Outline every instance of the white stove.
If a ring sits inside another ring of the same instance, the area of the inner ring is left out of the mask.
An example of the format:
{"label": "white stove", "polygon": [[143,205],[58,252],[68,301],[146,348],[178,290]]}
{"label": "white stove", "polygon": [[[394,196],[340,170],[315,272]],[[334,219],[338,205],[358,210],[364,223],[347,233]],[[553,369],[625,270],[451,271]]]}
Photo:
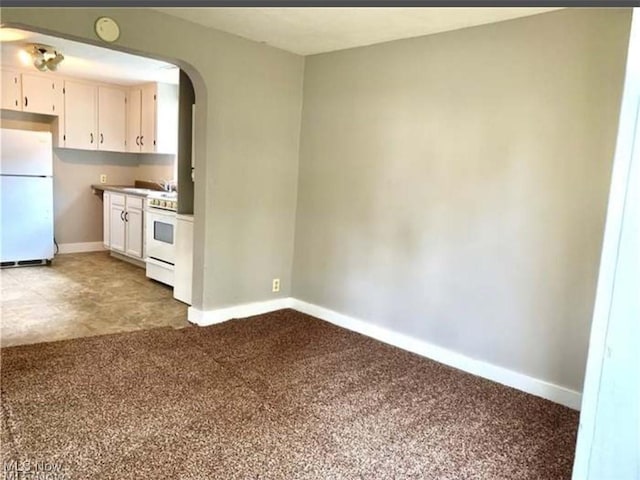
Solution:
{"label": "white stove", "polygon": [[147,196],[147,204],[148,208],[175,211],[177,210],[177,192],[160,192],[156,193],[152,193]]}
{"label": "white stove", "polygon": [[175,245],[176,214],[177,206],[177,192],[159,192],[147,195],[145,212],[146,216],[146,276],[171,286],[174,285]]}

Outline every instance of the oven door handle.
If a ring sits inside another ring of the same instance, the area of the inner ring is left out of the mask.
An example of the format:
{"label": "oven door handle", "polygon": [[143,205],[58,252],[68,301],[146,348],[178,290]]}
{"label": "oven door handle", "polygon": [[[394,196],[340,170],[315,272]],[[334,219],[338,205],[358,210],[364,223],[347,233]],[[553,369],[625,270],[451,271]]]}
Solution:
{"label": "oven door handle", "polygon": [[146,211],[147,215],[146,215],[148,219],[156,218],[164,223],[168,223],[175,224],[176,212],[171,210],[167,210],[159,209],[152,207],[147,207]]}

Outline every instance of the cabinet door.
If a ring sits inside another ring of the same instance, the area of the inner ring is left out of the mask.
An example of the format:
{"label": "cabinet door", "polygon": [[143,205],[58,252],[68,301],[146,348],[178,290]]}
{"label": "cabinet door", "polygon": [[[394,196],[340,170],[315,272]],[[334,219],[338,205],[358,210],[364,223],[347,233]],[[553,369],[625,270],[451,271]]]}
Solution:
{"label": "cabinet door", "polygon": [[64,81],[58,78],[53,78],[50,80],[52,91],[52,114],[58,116],[64,116]]}
{"label": "cabinet door", "polygon": [[27,74],[21,74],[22,86],[22,110],[27,112],[52,115],[56,115],[60,109],[60,105],[56,106],[56,102],[58,95],[56,88],[60,88],[60,81],[50,77]]}
{"label": "cabinet door", "polygon": [[163,83],[156,83],[156,96],[155,107],[156,111],[154,145],[156,153],[173,154],[177,154],[178,128],[179,106],[179,98],[178,85],[167,84]]}
{"label": "cabinet door", "polygon": [[4,70],[3,68],[1,82],[2,80],[1,97],[1,108],[4,109],[22,111],[21,92],[21,82],[19,73],[9,70]]}
{"label": "cabinet door", "polygon": [[100,86],[98,89],[98,150],[126,152],[125,146],[126,130],[126,93],[122,89]]}
{"label": "cabinet door", "polygon": [[141,118],[141,88],[133,88],[129,90],[127,100],[127,151],[132,152],[140,152]]}
{"label": "cabinet door", "polygon": [[96,91],[97,89],[94,85],[69,81],[65,81],[65,92],[64,96],[65,112],[65,123],[64,146],[70,148],[93,150],[97,149],[97,141],[96,128],[97,118],[96,111],[97,95]]}
{"label": "cabinet door", "polygon": [[193,246],[193,219],[188,220],[181,218],[177,218],[176,223],[175,248],[176,254],[175,259],[174,282],[174,298],[190,305],[191,305],[192,289]]}
{"label": "cabinet door", "polygon": [[126,222],[126,254],[138,258],[143,258],[143,211],[139,209],[127,209],[125,214]]}
{"label": "cabinet door", "polygon": [[156,88],[155,84],[150,84],[142,86],[141,90],[141,125],[140,132],[141,136],[140,140],[141,146],[141,152],[147,153],[151,153],[155,152],[156,116]]}
{"label": "cabinet door", "polygon": [[110,233],[110,249],[123,252],[125,251],[125,222],[124,218],[125,210],[123,206],[115,205],[112,202],[110,209],[110,223],[109,227]]}
{"label": "cabinet door", "polygon": [[106,248],[110,248],[110,220],[111,210],[110,193],[104,190],[103,195],[103,243]]}

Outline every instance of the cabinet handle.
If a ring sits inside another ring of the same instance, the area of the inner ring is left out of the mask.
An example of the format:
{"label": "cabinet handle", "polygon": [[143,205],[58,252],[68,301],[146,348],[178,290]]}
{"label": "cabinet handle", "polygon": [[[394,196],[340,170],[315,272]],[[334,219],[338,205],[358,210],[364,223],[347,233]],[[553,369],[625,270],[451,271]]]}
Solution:
{"label": "cabinet handle", "polygon": [[143,146],[144,146],[143,139],[145,137],[141,136],[140,137],[140,145]]}
{"label": "cabinet handle", "polygon": [[120,217],[123,222],[125,221],[124,216],[125,212],[123,211],[121,211],[121,213]]}
{"label": "cabinet handle", "polygon": [[125,222],[128,222],[128,216],[129,212],[125,212],[124,214],[125,216]]}
{"label": "cabinet handle", "polygon": [[100,133],[100,143],[103,144],[104,142],[104,138],[102,133]]}
{"label": "cabinet handle", "polygon": [[93,133],[90,133],[90,142],[92,145],[94,140],[93,136]]}
{"label": "cabinet handle", "polygon": [[138,145],[139,147],[140,143],[139,142],[140,136],[137,136],[136,139],[136,145]]}
{"label": "cabinet handle", "polygon": [[24,105],[26,108],[28,105],[28,97],[26,96],[25,95],[24,100],[25,100]]}

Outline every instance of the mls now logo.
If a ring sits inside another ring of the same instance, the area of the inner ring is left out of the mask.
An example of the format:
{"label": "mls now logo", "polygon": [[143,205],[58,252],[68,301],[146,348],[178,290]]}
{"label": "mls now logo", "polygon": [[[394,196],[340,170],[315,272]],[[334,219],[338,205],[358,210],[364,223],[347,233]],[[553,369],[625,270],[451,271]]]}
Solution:
{"label": "mls now logo", "polygon": [[62,462],[35,461],[27,460],[22,461],[18,460],[9,460],[4,462],[3,467],[3,480],[72,480],[64,470]]}

